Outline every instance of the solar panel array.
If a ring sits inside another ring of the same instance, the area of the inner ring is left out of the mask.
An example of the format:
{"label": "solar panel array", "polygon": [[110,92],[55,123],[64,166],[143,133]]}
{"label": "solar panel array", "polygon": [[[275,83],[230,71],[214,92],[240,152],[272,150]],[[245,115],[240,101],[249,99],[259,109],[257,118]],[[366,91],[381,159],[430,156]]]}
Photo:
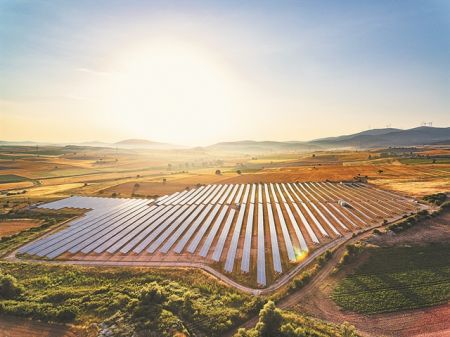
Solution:
{"label": "solar panel array", "polygon": [[310,250],[348,233],[415,210],[417,205],[405,197],[373,188],[363,184],[349,183],[311,182],[307,183],[275,183],[207,185],[162,197],[156,200],[85,197],[72,197],[38,206],[51,209],[72,208],[81,208],[90,210],[84,216],[70,223],[68,227],[22,247],[18,252],[51,259],[59,257],[78,259],[112,260],[126,256],[137,261],[199,261],[218,263],[225,272],[255,273],[257,284],[267,285],[267,275],[276,275],[285,271]]}

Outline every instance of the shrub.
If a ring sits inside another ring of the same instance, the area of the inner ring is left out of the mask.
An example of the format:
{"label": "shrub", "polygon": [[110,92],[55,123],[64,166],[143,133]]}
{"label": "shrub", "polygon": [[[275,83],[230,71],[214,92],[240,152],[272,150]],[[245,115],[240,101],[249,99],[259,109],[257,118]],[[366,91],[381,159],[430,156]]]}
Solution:
{"label": "shrub", "polygon": [[72,307],[65,307],[58,311],[57,315],[56,316],[56,320],[60,322],[64,322],[65,323],[74,321],[76,317],[77,313],[76,309]]}
{"label": "shrub", "polygon": [[442,205],[447,199],[447,197],[446,193],[435,193],[437,194],[428,195],[423,198],[425,201],[436,204],[437,205]]}
{"label": "shrub", "polygon": [[0,298],[5,299],[13,299],[19,296],[20,296],[23,291],[23,286],[19,284],[16,278],[11,275],[7,274],[0,274]]}

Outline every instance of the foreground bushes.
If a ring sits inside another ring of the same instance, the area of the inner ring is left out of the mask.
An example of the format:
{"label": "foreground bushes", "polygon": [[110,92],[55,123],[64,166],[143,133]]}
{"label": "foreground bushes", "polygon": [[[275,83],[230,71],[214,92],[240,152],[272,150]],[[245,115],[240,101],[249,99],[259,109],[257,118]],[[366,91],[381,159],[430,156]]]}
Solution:
{"label": "foreground bushes", "polygon": [[322,337],[326,336],[345,337],[356,337],[358,336],[354,327],[345,322],[340,326],[336,326],[313,319],[304,317],[291,312],[284,312],[276,307],[273,301],[268,301],[259,314],[259,320],[254,329],[239,329],[234,337],[310,337]]}
{"label": "foreground bushes", "polygon": [[180,333],[187,335],[221,336],[232,327],[246,319],[261,308],[261,299],[240,293],[217,282],[198,270],[161,270],[114,268],[88,268],[69,266],[0,262],[0,288],[2,299],[0,303],[0,313],[32,318],[44,321],[85,323],[94,321],[105,325],[116,336],[131,336],[136,333],[146,336],[151,332],[156,336],[171,336]]}
{"label": "foreground bushes", "polygon": [[405,219],[395,223],[388,226],[387,229],[395,233],[398,233],[408,229],[414,226],[419,222],[423,220],[428,219],[430,216],[427,210],[422,210],[416,214],[409,217]]}
{"label": "foreground bushes", "polygon": [[23,291],[23,286],[18,283],[16,278],[11,275],[7,274],[4,274],[0,273],[0,299],[13,299],[18,297]]}
{"label": "foreground bushes", "polygon": [[446,193],[435,193],[437,194],[428,195],[423,198],[425,201],[436,204],[437,205],[442,205],[447,199],[447,197]]}

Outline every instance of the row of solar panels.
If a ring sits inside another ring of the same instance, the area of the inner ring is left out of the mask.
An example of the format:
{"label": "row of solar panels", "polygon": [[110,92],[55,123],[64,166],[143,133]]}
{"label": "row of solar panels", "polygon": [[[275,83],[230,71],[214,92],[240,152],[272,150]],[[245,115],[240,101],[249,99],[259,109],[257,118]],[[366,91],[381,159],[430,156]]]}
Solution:
{"label": "row of solar panels", "polygon": [[[21,248],[21,252],[49,258],[54,258],[64,253],[132,253],[141,254],[144,250],[151,254],[156,252],[167,253],[172,249],[174,253],[196,253],[205,258],[210,252],[212,260],[220,262],[228,238],[231,234],[224,266],[225,272],[233,271],[240,239],[242,243],[241,271],[250,272],[250,266],[253,226],[256,221],[257,243],[256,269],[258,284],[266,284],[266,259],[265,252],[266,236],[269,236],[274,271],[281,274],[282,270],[278,233],[281,233],[283,247],[290,261],[295,261],[297,252],[308,251],[307,240],[318,245],[322,237],[338,237],[343,232],[357,228],[375,219],[400,214],[413,207],[411,203],[393,194],[360,185],[321,183],[302,183],[282,184],[209,185],[163,197],[149,204],[149,200],[135,199],[118,199],[74,197],[41,206],[55,208],[70,207],[91,208],[95,210],[74,222],[66,229]],[[116,200],[108,206],[96,199]],[[343,207],[336,202],[343,199],[351,208]],[[269,232],[265,234],[265,223],[268,223]],[[89,207],[89,198],[92,202]]]}

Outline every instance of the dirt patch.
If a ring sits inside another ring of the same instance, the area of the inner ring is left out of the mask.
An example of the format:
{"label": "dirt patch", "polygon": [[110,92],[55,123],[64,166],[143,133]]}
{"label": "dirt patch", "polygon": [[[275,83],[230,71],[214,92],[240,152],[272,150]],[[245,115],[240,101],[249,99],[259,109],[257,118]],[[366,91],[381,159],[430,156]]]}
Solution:
{"label": "dirt patch", "polygon": [[18,220],[4,220],[0,221],[0,237],[11,235],[27,229],[30,228],[39,226],[42,222],[43,221],[39,221],[31,219],[22,219]]}
{"label": "dirt patch", "polygon": [[4,316],[0,316],[0,337],[84,337],[88,334],[79,329],[62,325],[50,324],[16,317]]}
{"label": "dirt patch", "polygon": [[387,247],[387,246],[410,245],[423,245],[436,242],[450,241],[450,212],[447,212],[434,218],[428,219],[405,231],[397,234],[391,233],[386,233],[382,235],[375,235],[368,239],[367,241],[375,245]]}

